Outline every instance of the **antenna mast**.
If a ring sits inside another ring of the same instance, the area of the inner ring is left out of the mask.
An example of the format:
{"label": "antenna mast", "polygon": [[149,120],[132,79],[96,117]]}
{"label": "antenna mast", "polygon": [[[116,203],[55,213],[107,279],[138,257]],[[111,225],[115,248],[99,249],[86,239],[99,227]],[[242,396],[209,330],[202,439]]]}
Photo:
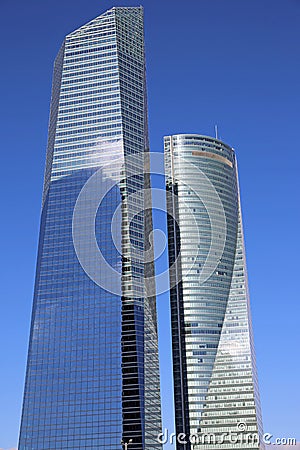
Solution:
{"label": "antenna mast", "polygon": [[215,125],[215,138],[218,139],[218,127],[219,126]]}

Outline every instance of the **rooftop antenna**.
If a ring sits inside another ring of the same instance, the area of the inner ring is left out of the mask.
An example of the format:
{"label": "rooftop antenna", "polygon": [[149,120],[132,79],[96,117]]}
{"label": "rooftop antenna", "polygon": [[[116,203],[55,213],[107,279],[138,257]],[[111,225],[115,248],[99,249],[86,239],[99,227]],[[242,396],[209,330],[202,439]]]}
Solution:
{"label": "rooftop antenna", "polygon": [[215,125],[215,138],[218,139],[218,127],[219,126]]}

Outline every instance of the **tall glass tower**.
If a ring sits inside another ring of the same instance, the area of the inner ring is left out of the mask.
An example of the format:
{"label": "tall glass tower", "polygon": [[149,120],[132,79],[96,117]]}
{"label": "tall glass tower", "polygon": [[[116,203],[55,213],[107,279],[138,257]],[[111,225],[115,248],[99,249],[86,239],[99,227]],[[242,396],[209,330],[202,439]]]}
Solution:
{"label": "tall glass tower", "polygon": [[[176,431],[187,436],[198,435],[194,449],[262,449],[262,422],[252,332],[246,267],[236,157],[233,149],[217,139],[200,135],[175,135],[166,137],[164,141],[167,196],[169,259],[170,264],[171,308]],[[190,449],[191,445],[187,439],[187,444],[179,444],[177,449]]]}
{"label": "tall glass tower", "polygon": [[152,248],[148,240],[152,227],[149,162],[143,24],[143,11],[141,7],[125,8],[119,7],[108,11],[66,36],[55,62],[37,266],[29,349],[19,444],[19,450],[78,449],[121,449],[130,441],[130,450],[161,449],[156,439],[161,427],[154,272]]}

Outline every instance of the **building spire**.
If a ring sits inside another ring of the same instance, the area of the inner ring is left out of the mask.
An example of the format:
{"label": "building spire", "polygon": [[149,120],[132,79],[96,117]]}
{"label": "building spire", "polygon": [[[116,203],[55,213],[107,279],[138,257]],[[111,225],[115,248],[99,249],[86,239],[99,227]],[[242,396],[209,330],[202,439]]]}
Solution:
{"label": "building spire", "polygon": [[218,126],[219,125],[215,124],[215,138],[218,139]]}

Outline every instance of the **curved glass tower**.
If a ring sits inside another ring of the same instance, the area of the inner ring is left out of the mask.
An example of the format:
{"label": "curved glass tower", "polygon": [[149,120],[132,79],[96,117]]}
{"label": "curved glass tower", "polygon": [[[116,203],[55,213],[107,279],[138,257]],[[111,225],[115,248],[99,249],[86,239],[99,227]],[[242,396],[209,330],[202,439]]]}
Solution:
{"label": "curved glass tower", "polygon": [[153,285],[153,261],[144,261],[143,254],[147,247],[147,237],[152,228],[151,199],[148,188],[148,139],[143,25],[143,9],[135,8],[113,8],[66,36],[55,62],[37,267],[29,348],[19,445],[19,450],[78,449],[122,449],[131,439],[130,450],[153,449],[161,448],[156,439],[160,429],[160,406],[155,295]]}
{"label": "curved glass tower", "polygon": [[[219,140],[206,136],[185,134],[165,137],[164,143],[167,196],[171,310],[176,432],[187,436],[198,435],[194,449],[261,449],[262,425],[251,322],[246,265],[236,158],[234,150]],[[187,439],[186,443],[177,444],[179,449],[188,449],[192,447]],[[235,432],[239,439],[234,442]]]}

